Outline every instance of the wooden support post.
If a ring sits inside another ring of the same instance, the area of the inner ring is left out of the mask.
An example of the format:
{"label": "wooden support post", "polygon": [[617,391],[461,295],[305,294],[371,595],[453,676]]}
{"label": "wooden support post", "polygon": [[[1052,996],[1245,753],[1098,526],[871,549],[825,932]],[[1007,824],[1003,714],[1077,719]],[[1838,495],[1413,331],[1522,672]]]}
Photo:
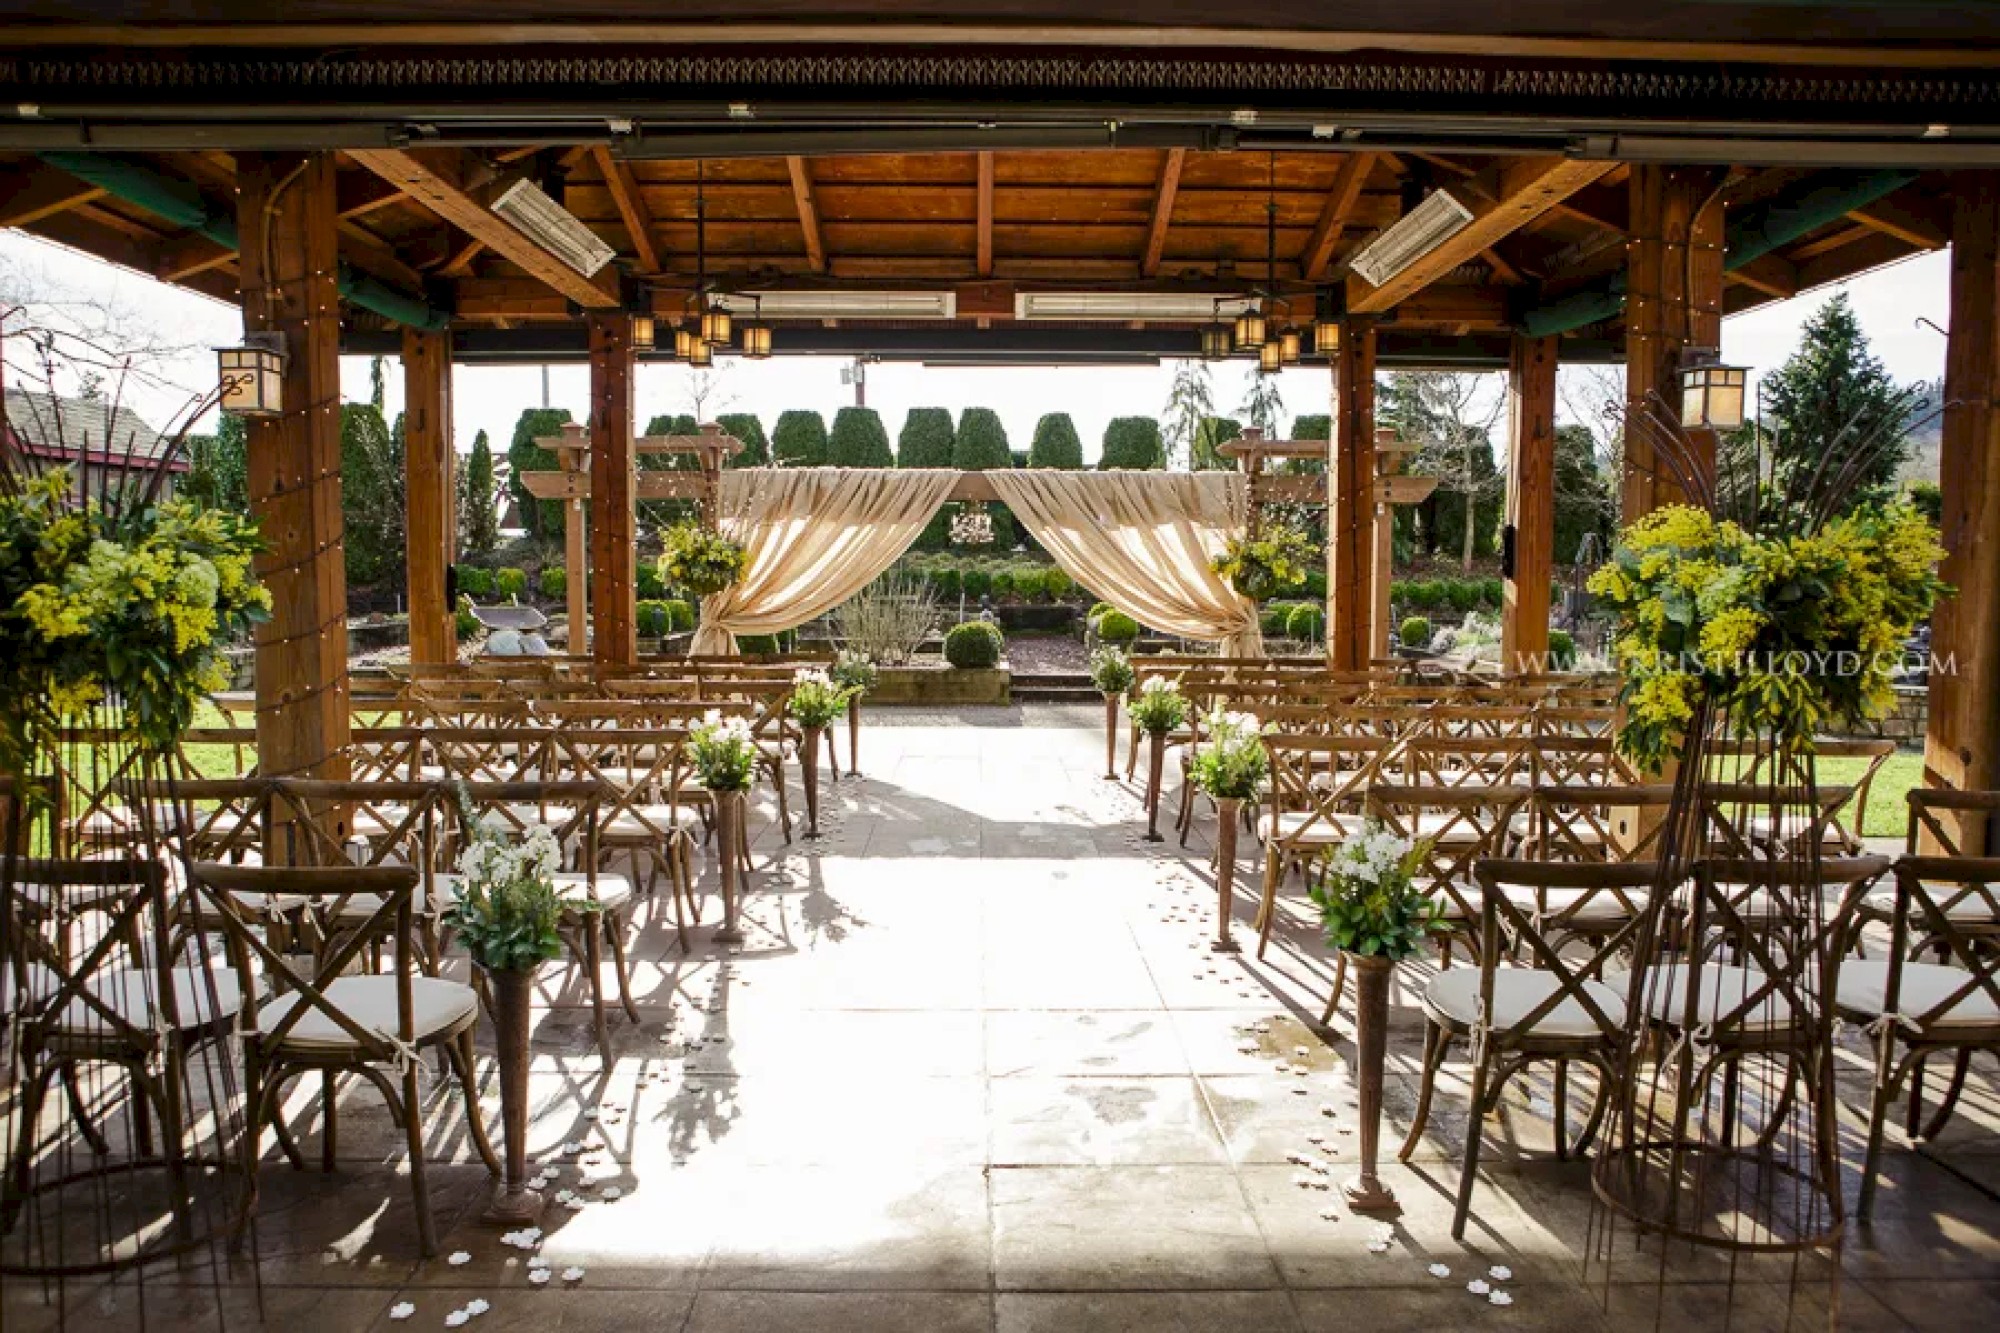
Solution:
{"label": "wooden support post", "polygon": [[402,356],[405,380],[405,486],[410,660],[416,664],[443,664],[458,660],[454,619],[446,594],[447,571],[457,549],[451,397],[451,341],[449,333],[405,329]]}
{"label": "wooden support post", "polygon": [[1375,320],[1351,317],[1343,321],[1338,349],[1333,356],[1333,446],[1328,468],[1328,607],[1326,633],[1329,667],[1340,671],[1366,668],[1371,653],[1373,545]]}
{"label": "wooden support post", "polygon": [[634,444],[634,364],[630,315],[619,312],[589,314],[591,523],[589,533],[593,618],[593,656],[598,665],[631,665],[637,658],[635,589],[636,483]]}
{"label": "wooden support post", "polygon": [[1516,333],[1511,344],[1508,395],[1510,440],[1505,517],[1512,540],[1512,566],[1503,589],[1502,666],[1509,673],[1547,670],[1551,579],[1553,575],[1557,338],[1531,338]]}
{"label": "wooden support post", "polygon": [[[1723,212],[1717,191],[1720,175],[1711,168],[1634,165],[1630,170],[1630,228],[1626,316],[1628,417],[1636,419],[1648,410],[1648,395],[1657,392],[1671,410],[1680,402],[1674,382],[1681,352],[1688,347],[1719,348],[1723,286]],[[1622,507],[1625,522],[1686,497],[1643,430],[1626,430]],[[1694,439],[1709,477],[1714,476],[1714,433],[1701,431]]]}
{"label": "wooden support post", "polygon": [[[590,572],[587,543],[588,500],[582,495],[572,495],[564,499],[566,588],[568,638],[567,649],[571,655],[587,655]],[[589,468],[589,427],[582,423],[563,423],[555,451],[564,473],[585,474]]]}
{"label": "wooden support post", "polygon": [[281,415],[247,421],[247,488],[267,548],[254,565],[273,595],[273,616],[257,630],[255,668],[259,775],[347,778],[350,729],[341,484],[337,211],[333,154],[243,153],[237,156],[242,313],[246,332],[278,332],[286,342]]}
{"label": "wooden support post", "polygon": [[1378,427],[1374,433],[1374,477],[1371,483],[1372,502],[1370,507],[1371,597],[1369,616],[1368,655],[1371,660],[1388,656],[1390,640],[1395,506],[1382,479],[1399,473],[1401,451],[1395,448],[1396,440],[1394,429]]}
{"label": "wooden support post", "polygon": [[[2000,605],[2000,171],[1957,175],[1949,196],[1955,199],[1950,259],[1950,328],[1945,372],[1940,477],[1943,506],[1942,542],[1948,552],[1940,574],[1956,591],[1934,613],[1926,750],[1926,782],[1959,789],[2000,787],[2000,616],[1994,612]],[[2000,854],[2000,826],[1986,830],[1988,854]]]}

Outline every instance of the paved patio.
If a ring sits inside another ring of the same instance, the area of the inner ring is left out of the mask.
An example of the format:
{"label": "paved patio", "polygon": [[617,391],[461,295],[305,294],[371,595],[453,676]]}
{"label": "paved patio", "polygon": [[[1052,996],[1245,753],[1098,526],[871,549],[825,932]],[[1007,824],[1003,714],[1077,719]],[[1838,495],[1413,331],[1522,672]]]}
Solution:
{"label": "paved patio", "polygon": [[[1205,845],[1146,847],[1137,792],[1102,778],[1101,709],[1029,708],[930,716],[872,710],[862,738],[865,778],[829,790],[825,839],[785,848],[760,817],[745,946],[724,956],[697,929],[695,957],[677,953],[670,923],[642,910],[633,982],[644,1023],[614,1022],[617,1061],[601,1066],[582,987],[554,968],[535,1036],[533,1154],[584,1143],[583,1160],[563,1156],[560,1188],[591,1184],[582,1209],[549,1208],[541,1254],[584,1278],[532,1288],[524,1256],[477,1219],[489,1190],[448,1096],[434,1100],[430,1176],[446,1258],[419,1263],[399,1134],[365,1085],[347,1089],[335,1176],[267,1163],[254,1261],[149,1271],[142,1300],[149,1329],[269,1325],[299,1329],[435,1328],[473,1297],[492,1304],[472,1328],[825,1331],[1259,1330],[1797,1326],[1859,1329],[1993,1327],[2000,1311],[2000,1075],[1985,1061],[1952,1130],[1922,1156],[1893,1145],[1873,1227],[1849,1239],[1836,1276],[1820,1261],[1729,1264],[1716,1254],[1637,1254],[1621,1232],[1614,1267],[1584,1262],[1591,1215],[1585,1165],[1547,1158],[1546,1084],[1520,1083],[1490,1135],[1466,1244],[1448,1238],[1465,1119],[1463,1078],[1443,1083],[1427,1141],[1411,1165],[1385,1171],[1404,1207],[1386,1252],[1370,1251],[1379,1224],[1347,1212],[1337,1188],[1354,1161],[1350,1018],[1316,1029],[1331,970],[1297,910],[1268,960],[1214,957]],[[1397,998],[1384,1155],[1392,1157],[1413,1105],[1421,1022],[1406,988]],[[137,1326],[140,1291],[131,1279],[68,1289],[70,1325],[96,1330]],[[3,1301],[7,1333],[57,1326],[40,1287],[10,1281]],[[1465,1284],[1497,1264],[1511,1269],[1509,1309],[1468,1293]],[[1843,1042],[1846,1104],[1863,1103],[1867,1057],[1853,1036]],[[1299,1185],[1301,1151],[1329,1161],[1331,1190]],[[316,1162],[316,1121],[303,1094],[294,1112]],[[1238,882],[1255,883],[1254,850],[1246,845]],[[1848,1161],[1859,1161],[1858,1120],[1847,1121]],[[487,1069],[487,1115],[498,1126],[497,1087]],[[389,1319],[399,1301],[416,1307],[407,1325]]]}

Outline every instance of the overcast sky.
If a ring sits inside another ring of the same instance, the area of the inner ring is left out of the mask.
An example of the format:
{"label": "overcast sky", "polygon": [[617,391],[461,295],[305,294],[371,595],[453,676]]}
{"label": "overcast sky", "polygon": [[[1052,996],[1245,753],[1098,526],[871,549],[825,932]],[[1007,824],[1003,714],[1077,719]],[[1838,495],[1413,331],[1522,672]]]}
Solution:
{"label": "overcast sky", "polygon": [[[1172,366],[969,369],[882,362],[867,367],[866,402],[881,412],[893,440],[908,408],[987,406],[999,411],[1014,448],[1026,449],[1041,413],[1070,413],[1092,459],[1111,416],[1160,414],[1166,401]],[[169,362],[168,376],[191,391],[214,380],[213,346],[236,342],[242,333],[238,313],[229,306],[15,231],[0,232],[0,295],[15,300],[22,291],[108,310],[122,332],[187,348]],[[1782,362],[1795,346],[1801,323],[1836,291],[1848,290],[1876,352],[1898,380],[1934,379],[1942,375],[1946,339],[1919,319],[1943,327],[1947,317],[1947,257],[1942,251],[1913,258],[1862,277],[1731,318],[1724,323],[1724,357],[1763,372]],[[854,401],[854,388],[842,383],[844,358],[780,356],[764,362],[729,361],[706,412],[756,412],[768,431],[780,410],[814,408],[828,415]],[[464,451],[481,428],[503,449],[521,409],[542,402],[542,373],[534,367],[459,367],[454,379],[456,443]],[[640,425],[655,414],[693,411],[688,368],[671,364],[642,364],[637,377]],[[1326,411],[1330,377],[1322,367],[1301,367],[1280,375],[1287,425],[1296,413]],[[549,401],[583,419],[587,403],[588,370],[580,363],[549,368]],[[1233,361],[1214,367],[1214,401],[1219,414],[1235,415],[1251,371]],[[148,386],[129,394],[155,425],[164,425],[186,395]],[[366,399],[370,388],[367,358],[342,358],[343,391],[351,399]],[[390,362],[386,403],[391,417],[401,406],[400,371]],[[10,382],[15,382],[20,358],[9,351]]]}

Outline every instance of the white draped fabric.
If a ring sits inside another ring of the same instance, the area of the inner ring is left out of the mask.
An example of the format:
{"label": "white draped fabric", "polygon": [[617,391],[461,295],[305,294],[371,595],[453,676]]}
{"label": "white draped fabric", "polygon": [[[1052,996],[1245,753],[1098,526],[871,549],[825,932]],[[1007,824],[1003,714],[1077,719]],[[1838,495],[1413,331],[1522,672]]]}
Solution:
{"label": "white draped fabric", "polygon": [[1256,602],[1241,596],[1210,568],[1210,561],[1242,527],[1247,488],[1239,473],[1081,472],[1026,470],[986,472],[998,495],[1071,578],[1147,626],[1183,637],[1220,643],[1222,656],[1263,657]]}
{"label": "white draped fabric", "polygon": [[906,550],[950,493],[960,474],[949,470],[812,468],[734,470],[723,473],[719,529],[746,548],[747,564],[741,580],[704,600],[691,651],[697,654],[735,653],[735,635],[776,633],[807,622],[848,600],[884,571]]}

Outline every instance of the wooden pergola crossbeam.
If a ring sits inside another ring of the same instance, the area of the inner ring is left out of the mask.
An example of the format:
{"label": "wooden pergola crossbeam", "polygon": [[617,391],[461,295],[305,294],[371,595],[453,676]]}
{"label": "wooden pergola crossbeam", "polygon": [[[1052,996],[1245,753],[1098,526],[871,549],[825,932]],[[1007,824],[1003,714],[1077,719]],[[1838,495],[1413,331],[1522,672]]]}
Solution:
{"label": "wooden pergola crossbeam", "polygon": [[[704,479],[697,471],[639,471],[635,484],[637,500],[702,500],[705,496]],[[1325,478],[1315,475],[1270,475],[1259,480],[1260,502],[1298,504],[1325,504],[1326,498]],[[543,470],[520,473],[521,484],[540,500],[589,499],[592,490],[589,472]],[[964,503],[995,503],[1001,498],[985,472],[962,473],[946,499]],[[1399,490],[1387,487],[1378,492],[1387,503],[1404,503]],[[1425,482],[1426,478],[1399,478],[1404,482]]]}
{"label": "wooden pergola crossbeam", "polygon": [[815,273],[825,273],[829,267],[810,167],[804,156],[792,155],[785,159],[809,267]]}
{"label": "wooden pergola crossbeam", "polygon": [[1157,274],[1162,257],[1187,150],[1177,147],[1167,149],[1162,162],[1148,227],[1146,246],[1140,265],[1141,277],[1151,278]]}
{"label": "wooden pergola crossbeam", "polygon": [[1341,163],[1301,258],[1302,273],[1307,280],[1316,281],[1324,277],[1332,256],[1376,161],[1376,154],[1362,152],[1349,155]]}
{"label": "wooden pergola crossbeam", "polygon": [[594,150],[595,157],[636,253],[642,273],[658,273],[662,267],[660,254],[653,235],[653,220],[629,164],[613,155],[608,145],[597,145]]}
{"label": "wooden pergola crossbeam", "polygon": [[0,175],[0,227],[23,226],[103,198],[106,192],[52,166],[40,166],[30,170]]}

